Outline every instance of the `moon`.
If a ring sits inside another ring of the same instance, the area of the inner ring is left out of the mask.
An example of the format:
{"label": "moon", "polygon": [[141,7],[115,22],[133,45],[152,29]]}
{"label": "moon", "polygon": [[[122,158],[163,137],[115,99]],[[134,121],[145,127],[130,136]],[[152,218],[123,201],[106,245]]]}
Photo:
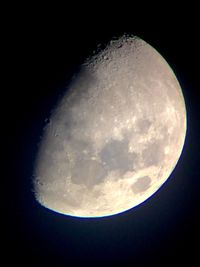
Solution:
{"label": "moon", "polygon": [[84,61],[79,71],[73,78],[66,92],[52,112],[49,122],[45,125],[42,140],[39,147],[34,171],[33,188],[36,200],[43,206],[58,213],[78,217],[102,217],[117,214],[128,210],[142,203],[155,193],[167,180],[175,167],[181,154],[184,144],[186,132],[186,110],[182,91],[173,71],[163,57],[150,45],[139,37],[131,36],[124,36],[111,41],[104,49]]}

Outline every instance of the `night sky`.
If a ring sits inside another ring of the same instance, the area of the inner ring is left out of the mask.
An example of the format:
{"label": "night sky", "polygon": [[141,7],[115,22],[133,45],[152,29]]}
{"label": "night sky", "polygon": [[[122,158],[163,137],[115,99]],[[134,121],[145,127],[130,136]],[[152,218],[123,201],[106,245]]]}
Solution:
{"label": "night sky", "polygon": [[[92,17],[76,14],[68,10],[65,17],[53,14],[44,19],[41,12],[39,21],[38,16],[26,14],[24,18],[13,22],[10,34],[9,50],[11,55],[10,66],[14,74],[9,76],[8,82],[12,81],[15,85],[9,86],[7,100],[1,105],[5,107],[3,115],[6,119],[6,142],[5,171],[1,176],[5,184],[2,190],[2,239],[3,251],[8,266],[11,261],[20,266],[87,266],[158,266],[179,264],[186,263],[193,267],[198,255],[200,218],[199,213],[200,179],[199,174],[200,158],[199,147],[199,120],[200,113],[199,102],[199,33],[197,17],[189,11],[179,16],[175,13],[173,19],[171,12],[163,17],[146,17],[140,22],[131,18],[124,20],[123,16],[113,16],[112,20],[106,20],[103,13],[101,20],[95,13]],[[96,219],[84,219],[66,216],[53,212],[43,207],[35,201],[31,182],[36,155],[45,120],[50,114],[51,109],[61,97],[74,73],[78,71],[80,63],[93,52],[99,43],[106,44],[112,37],[119,36],[125,33],[141,37],[159,51],[173,69],[182,88],[187,110],[187,132],[185,145],[180,159],[170,178],[161,189],[146,202],[133,209],[118,215]]]}

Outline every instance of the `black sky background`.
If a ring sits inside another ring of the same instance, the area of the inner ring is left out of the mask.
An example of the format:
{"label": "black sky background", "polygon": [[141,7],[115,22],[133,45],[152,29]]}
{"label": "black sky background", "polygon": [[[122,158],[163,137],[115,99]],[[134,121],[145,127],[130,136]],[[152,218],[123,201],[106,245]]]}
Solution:
{"label": "black sky background", "polygon": [[[86,15],[81,9],[79,14],[68,8],[65,14],[42,12],[38,14],[26,12],[25,16],[19,17],[10,22],[8,43],[9,66],[12,70],[8,76],[8,83],[7,98],[2,98],[2,106],[4,110],[6,137],[5,172],[2,173],[5,184],[2,188],[2,237],[1,241],[4,248],[2,253],[6,260],[8,267],[11,260],[22,266],[28,266],[32,264],[36,266],[117,266],[158,266],[187,263],[193,265],[198,258],[199,242],[199,228],[200,224],[199,209],[200,182],[199,177],[199,115],[199,32],[198,19],[194,12],[195,8],[184,13],[180,10],[176,12],[173,17],[171,11],[158,17],[156,12],[147,16],[140,13],[134,21],[135,13],[118,15],[112,13],[110,18],[103,13],[98,15],[93,11]],[[55,213],[42,207],[35,201],[31,188],[31,181],[37,150],[45,120],[50,115],[50,110],[56,103],[61,96],[74,73],[78,71],[80,63],[89,56],[99,43],[106,43],[113,37],[121,35],[125,33],[136,35],[140,37],[156,48],[167,61],[174,71],[181,85],[186,103],[187,115],[187,132],[185,145],[180,159],[170,178],[160,190],[146,202],[135,208],[119,215],[97,219],[80,219]]]}

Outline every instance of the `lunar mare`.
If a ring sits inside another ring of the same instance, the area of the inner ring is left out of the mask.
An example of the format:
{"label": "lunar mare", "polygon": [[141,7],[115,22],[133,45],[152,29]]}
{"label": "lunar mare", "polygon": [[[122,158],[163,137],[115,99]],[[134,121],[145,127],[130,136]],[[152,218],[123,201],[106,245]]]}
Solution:
{"label": "lunar mare", "polygon": [[138,37],[131,37],[123,36],[117,40],[111,42],[106,48],[83,63],[80,71],[72,81],[65,95],[53,112],[48,124],[45,126],[43,138],[39,150],[34,175],[34,190],[36,198],[42,205],[54,211],[68,215],[80,217],[101,217],[116,214],[132,208],[143,202],[156,192],[168,178],[176,165],[183,148],[186,131],[186,113],[184,100],[180,86],[173,72],[165,60],[154,48]]}

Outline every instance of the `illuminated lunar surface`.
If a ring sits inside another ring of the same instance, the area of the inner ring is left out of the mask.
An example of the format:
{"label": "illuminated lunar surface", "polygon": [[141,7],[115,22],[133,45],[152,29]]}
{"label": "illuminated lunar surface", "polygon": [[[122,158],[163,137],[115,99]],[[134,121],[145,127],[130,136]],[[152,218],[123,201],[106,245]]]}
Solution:
{"label": "illuminated lunar surface", "polygon": [[159,189],[168,178],[173,170],[180,156],[184,143],[186,131],[186,114],[184,100],[180,86],[172,70],[160,54],[151,46],[139,38],[123,36],[117,40],[111,42],[106,48],[83,63],[81,70],[72,81],[66,93],[54,111],[44,130],[44,134],[39,150],[34,173],[34,190],[36,198],[43,206],[60,213],[73,216],[84,217],[98,217],[107,216],[123,212],[136,206],[146,200]]}

